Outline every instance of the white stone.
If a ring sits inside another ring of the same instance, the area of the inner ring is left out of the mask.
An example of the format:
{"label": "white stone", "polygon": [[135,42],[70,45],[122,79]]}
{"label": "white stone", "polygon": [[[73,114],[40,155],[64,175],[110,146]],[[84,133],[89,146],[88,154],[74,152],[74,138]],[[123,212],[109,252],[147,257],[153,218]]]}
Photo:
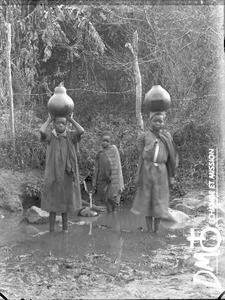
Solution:
{"label": "white stone", "polygon": [[188,215],[185,213],[181,211],[169,208],[169,211],[174,219],[177,223],[183,223],[190,219]]}
{"label": "white stone", "polygon": [[163,227],[167,228],[176,229],[182,228],[188,225],[187,224],[187,223],[190,219],[188,215],[181,211],[169,208],[169,213],[171,214],[171,218],[172,219],[168,220],[161,219],[161,222],[160,222],[163,226]]}
{"label": "white stone", "polygon": [[42,210],[42,209],[35,206],[32,206],[31,208],[27,210],[27,216],[26,216],[30,224],[31,223],[35,223],[39,224],[41,223],[45,223],[49,222],[49,213],[45,211]]}

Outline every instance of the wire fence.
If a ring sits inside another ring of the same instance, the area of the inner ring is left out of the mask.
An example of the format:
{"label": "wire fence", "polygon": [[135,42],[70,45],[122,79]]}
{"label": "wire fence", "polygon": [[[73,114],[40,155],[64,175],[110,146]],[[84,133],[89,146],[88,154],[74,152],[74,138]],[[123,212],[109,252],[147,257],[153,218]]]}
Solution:
{"label": "wire fence", "polygon": [[[101,95],[121,95],[131,93],[131,94],[135,94],[135,89],[132,89],[124,91],[116,91],[112,92],[102,91],[92,90],[86,89],[82,89],[76,88],[78,89],[67,89],[67,91],[74,92],[75,92],[79,91],[85,93],[83,92],[93,93]],[[224,96],[224,93],[216,93],[212,94],[204,95],[196,97],[178,98],[172,98],[172,101],[188,101],[192,100],[203,99],[211,97],[219,97]],[[45,96],[50,96],[50,92],[46,92],[44,93],[13,93],[13,95],[33,96],[42,96],[47,95]],[[52,95],[55,93],[51,92]]]}

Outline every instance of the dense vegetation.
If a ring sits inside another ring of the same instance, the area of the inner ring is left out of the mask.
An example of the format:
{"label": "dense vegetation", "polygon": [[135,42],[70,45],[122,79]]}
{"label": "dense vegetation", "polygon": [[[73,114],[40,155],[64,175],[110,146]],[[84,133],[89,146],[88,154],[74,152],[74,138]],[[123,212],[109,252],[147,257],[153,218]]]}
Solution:
{"label": "dense vegetation", "polygon": [[[63,81],[68,93],[75,102],[74,116],[86,130],[79,149],[79,158],[81,178],[92,172],[95,155],[99,145],[99,134],[102,130],[109,129],[114,133],[114,141],[120,151],[126,188],[123,199],[130,199],[134,191],[133,179],[135,174],[138,154],[135,145],[137,130],[135,115],[135,86],[131,52],[124,46],[128,42],[132,42],[133,33],[137,30],[139,38],[138,58],[142,81],[143,96],[155,84],[161,84],[171,95],[172,105],[167,118],[167,127],[173,134],[181,159],[174,193],[182,194],[186,189],[196,187],[206,187],[208,175],[208,149],[214,147],[221,149],[221,109],[222,89],[220,84],[222,75],[221,62],[223,54],[222,6],[199,5],[195,6],[150,5],[146,6],[129,4],[125,5],[89,5],[57,6],[44,1],[37,1],[30,5],[3,5],[0,9],[0,66],[1,133],[0,148],[1,153],[0,166],[7,168],[15,167],[21,170],[28,168],[44,168],[45,146],[39,142],[38,128],[47,116],[47,102],[57,85]],[[12,144],[8,119],[9,115],[8,92],[5,69],[5,50],[6,38],[4,22],[12,23],[12,69],[16,132],[16,162],[12,167]],[[143,115],[146,129],[148,125],[144,114]],[[220,157],[223,151],[219,151]],[[222,165],[220,171],[222,175]]]}

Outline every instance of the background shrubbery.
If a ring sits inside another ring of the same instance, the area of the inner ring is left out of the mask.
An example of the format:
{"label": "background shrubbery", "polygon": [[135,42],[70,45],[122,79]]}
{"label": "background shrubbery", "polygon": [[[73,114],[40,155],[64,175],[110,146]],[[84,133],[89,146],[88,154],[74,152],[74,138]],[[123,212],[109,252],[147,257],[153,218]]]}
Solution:
{"label": "background shrubbery", "polygon": [[[1,131],[0,138],[0,167],[22,170],[29,168],[44,169],[46,145],[39,142],[39,127],[47,118],[47,102],[57,85],[63,81],[68,93],[75,102],[74,118],[86,129],[79,147],[79,163],[81,179],[93,172],[95,155],[98,150],[100,131],[111,130],[114,136],[114,141],[120,152],[126,188],[123,195],[123,201],[131,201],[135,190],[133,181],[137,167],[138,155],[135,144],[137,136],[135,113],[135,86],[131,53],[125,45],[132,42],[134,31],[138,32],[139,39],[138,48],[138,57],[142,82],[143,96],[154,84],[161,84],[171,95],[172,105],[167,118],[167,128],[172,134],[180,155],[180,163],[173,195],[181,195],[191,188],[207,188],[208,172],[208,149],[216,146],[219,152],[219,181],[223,182],[223,153],[221,133],[222,126],[222,88],[220,84],[223,73],[222,67],[223,51],[223,14],[220,6],[161,5],[147,6],[124,5],[108,6],[84,6],[79,5],[54,7],[46,3],[41,5],[38,0],[32,7],[22,6],[1,6],[0,11],[1,21],[6,17],[6,9],[10,10],[12,20],[12,69],[15,115],[16,145],[16,160],[12,162],[12,143],[9,122],[8,91],[5,67],[5,27],[0,27],[0,101],[2,108],[0,112]],[[143,115],[146,130],[148,127],[147,117]]]}
{"label": "background shrubbery", "polygon": [[[75,110],[75,119],[85,128],[85,132],[79,146],[79,152],[78,156],[79,162],[80,178],[81,182],[88,175],[93,173],[95,156],[99,148],[100,133],[104,130],[109,130],[113,133],[114,139],[114,143],[118,148],[120,153],[125,184],[125,190],[123,194],[122,201],[125,205],[131,203],[135,192],[134,179],[136,171],[138,159],[138,152],[135,144],[137,136],[136,122],[133,110],[128,114],[124,114],[124,107],[122,103],[109,109],[109,105],[105,105],[101,104],[101,113],[97,111],[98,101],[96,98],[95,107],[90,114],[81,114]],[[182,196],[187,191],[194,188],[201,189],[207,188],[208,180],[208,148],[220,146],[220,127],[218,122],[214,123],[215,119],[213,118],[202,120],[198,122],[194,119],[179,119],[179,113],[175,119],[171,110],[168,116],[166,127],[172,134],[180,156],[180,165],[178,169],[176,180],[176,184],[172,191],[172,196]],[[39,133],[39,128],[42,122],[46,121],[47,115],[46,107],[42,106],[42,118],[34,117],[35,113],[26,117],[18,114],[16,118],[16,154],[15,168],[19,170],[24,170],[32,168],[38,168],[44,170],[46,145],[40,142]],[[5,120],[5,128],[0,144],[1,157],[0,161],[1,167],[7,167],[12,168],[12,145],[10,135],[8,129],[8,118],[1,118]],[[25,195],[35,199],[40,196],[41,184],[37,187],[25,185]],[[147,116],[143,115],[146,130],[148,127]],[[220,171],[222,175],[222,166],[220,162]],[[93,103],[93,98],[89,101]],[[116,113],[112,114],[114,109]]]}

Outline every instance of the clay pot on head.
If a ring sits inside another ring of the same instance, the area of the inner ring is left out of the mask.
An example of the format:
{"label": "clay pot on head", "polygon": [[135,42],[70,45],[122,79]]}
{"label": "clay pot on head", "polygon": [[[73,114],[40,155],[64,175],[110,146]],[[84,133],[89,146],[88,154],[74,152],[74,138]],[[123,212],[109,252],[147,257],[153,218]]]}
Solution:
{"label": "clay pot on head", "polygon": [[54,95],[49,99],[48,104],[48,109],[49,111],[53,116],[57,116],[64,117],[69,114],[73,112],[74,108],[74,103],[72,99],[68,96],[66,92],[66,88],[61,84],[59,86],[55,88]]}
{"label": "clay pot on head", "polygon": [[170,108],[171,100],[169,93],[163,88],[159,85],[155,85],[146,93],[144,101],[144,109],[147,114],[150,111],[154,112],[159,111],[166,111]]}

